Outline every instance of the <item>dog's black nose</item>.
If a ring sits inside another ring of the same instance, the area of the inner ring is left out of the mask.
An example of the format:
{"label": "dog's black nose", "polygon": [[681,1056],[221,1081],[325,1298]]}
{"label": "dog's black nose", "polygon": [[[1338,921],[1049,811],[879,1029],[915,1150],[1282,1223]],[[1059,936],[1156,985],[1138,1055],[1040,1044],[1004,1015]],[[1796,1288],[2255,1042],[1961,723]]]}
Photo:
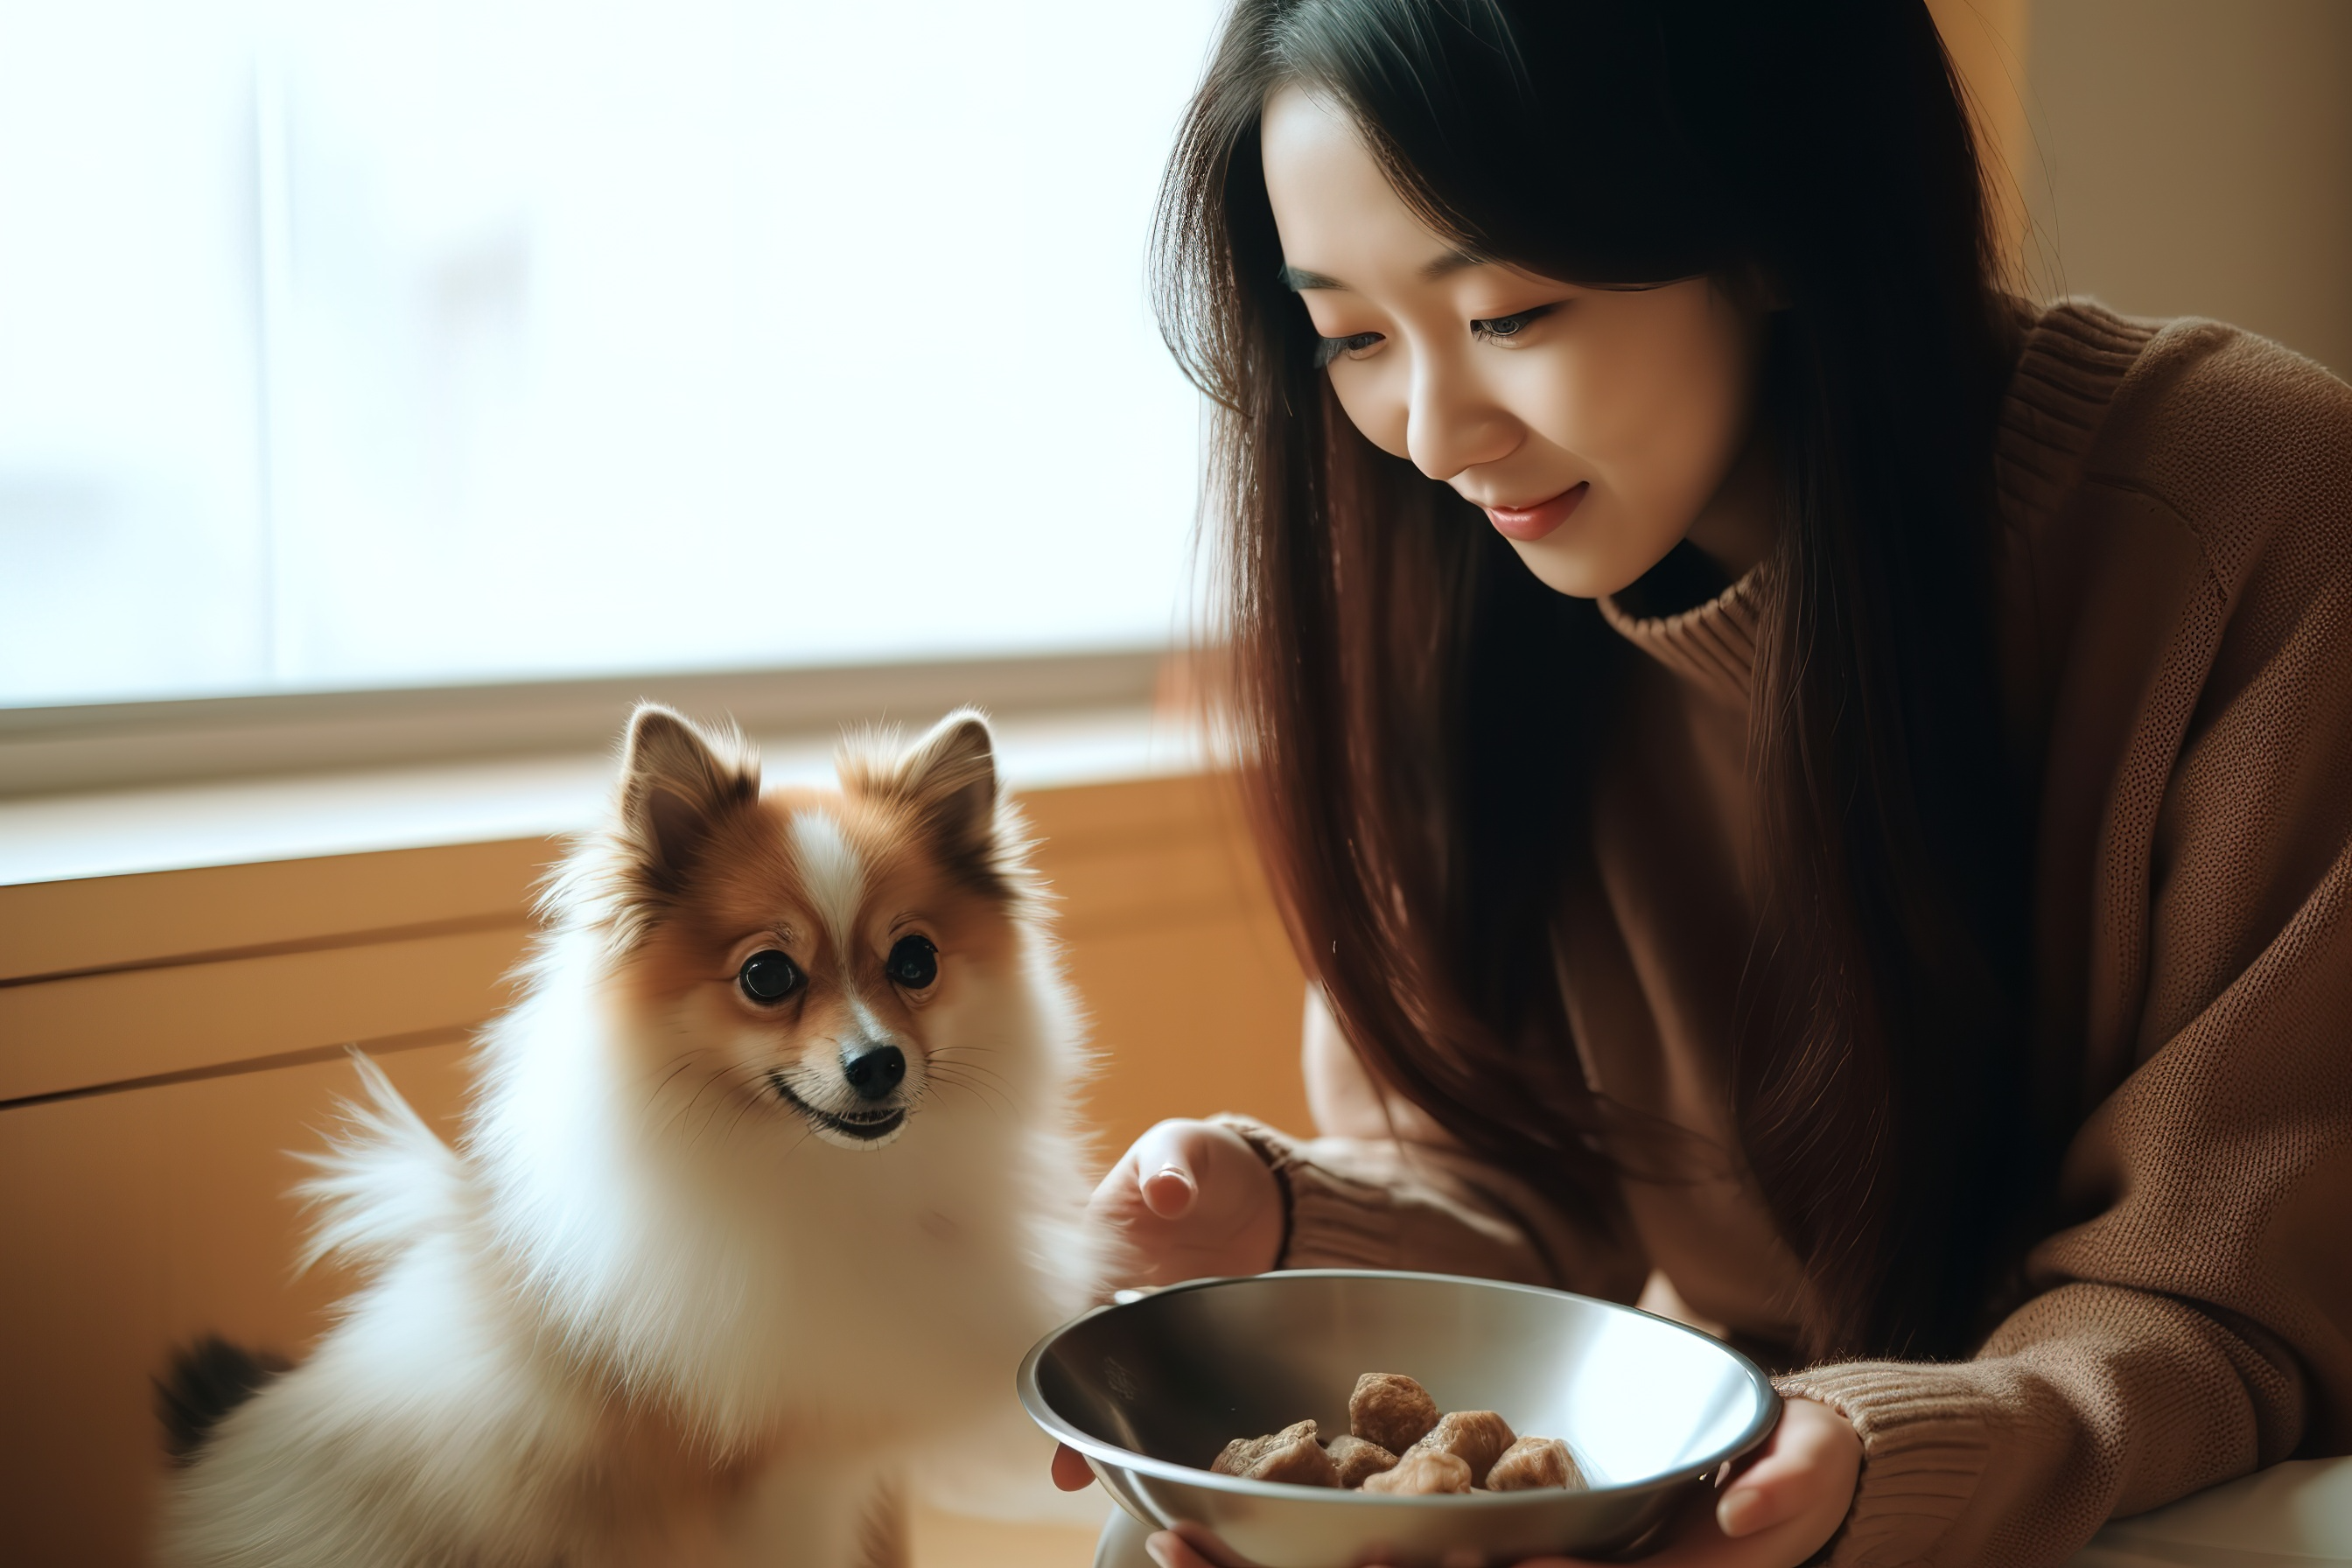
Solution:
{"label": "dog's black nose", "polygon": [[873,1101],[885,1099],[897,1089],[905,1077],[906,1062],[902,1051],[894,1045],[861,1046],[844,1055],[844,1073],[848,1082],[862,1099]]}

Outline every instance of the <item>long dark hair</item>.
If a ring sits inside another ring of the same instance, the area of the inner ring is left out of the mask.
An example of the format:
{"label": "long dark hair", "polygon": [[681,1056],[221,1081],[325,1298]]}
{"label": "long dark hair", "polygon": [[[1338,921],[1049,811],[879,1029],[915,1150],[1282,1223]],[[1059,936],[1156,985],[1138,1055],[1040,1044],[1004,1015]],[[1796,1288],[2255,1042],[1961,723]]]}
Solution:
{"label": "long dark hair", "polygon": [[1588,870],[1587,774],[1624,652],[1592,605],[1543,588],[1469,504],[1355,432],[1314,363],[1314,329],[1287,289],[1260,165],[1259,119],[1268,92],[1294,82],[1328,96],[1354,116],[1399,192],[1437,234],[1473,252],[1585,286],[1640,287],[1703,275],[1773,305],[1760,400],[1779,472],[1776,543],[1766,567],[1750,731],[1772,859],[1759,951],[1798,986],[1745,1006],[1731,1093],[1743,1153],[1809,1279],[1805,1352],[1948,1353],[1966,1344],[2006,1261],[2032,1171],[2024,1109],[2022,826],[2003,757],[1990,637],[1993,424],[2014,347],[1962,91],[1920,0],[1237,0],[1185,123],[1163,193],[1157,251],[1163,332],[1217,409],[1213,457],[1227,553],[1236,707],[1263,848],[1305,961],[1370,1069],[1464,1141],[1568,1200],[1610,1211],[1629,1144],[1579,1071],[1554,945],[1564,890]]}

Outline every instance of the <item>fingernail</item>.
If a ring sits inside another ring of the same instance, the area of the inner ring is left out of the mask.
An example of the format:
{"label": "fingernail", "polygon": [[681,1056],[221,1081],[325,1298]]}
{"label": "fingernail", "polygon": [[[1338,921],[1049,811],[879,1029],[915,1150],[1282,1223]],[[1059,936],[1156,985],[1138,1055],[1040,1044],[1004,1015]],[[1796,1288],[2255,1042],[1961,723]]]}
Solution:
{"label": "fingernail", "polygon": [[1196,1194],[1193,1183],[1188,1173],[1171,1163],[1152,1173],[1143,1184],[1143,1194],[1147,1204],[1154,1213],[1164,1218],[1178,1218],[1191,1207]]}
{"label": "fingernail", "polygon": [[1145,1545],[1146,1552],[1159,1568],[1174,1568],[1175,1560],[1171,1549],[1179,1539],[1171,1532],[1162,1531],[1148,1537]]}
{"label": "fingernail", "polygon": [[1738,1538],[1751,1532],[1763,1522],[1759,1516],[1764,1506],[1764,1498],[1754,1489],[1736,1489],[1727,1493],[1717,1506],[1717,1524],[1727,1537]]}

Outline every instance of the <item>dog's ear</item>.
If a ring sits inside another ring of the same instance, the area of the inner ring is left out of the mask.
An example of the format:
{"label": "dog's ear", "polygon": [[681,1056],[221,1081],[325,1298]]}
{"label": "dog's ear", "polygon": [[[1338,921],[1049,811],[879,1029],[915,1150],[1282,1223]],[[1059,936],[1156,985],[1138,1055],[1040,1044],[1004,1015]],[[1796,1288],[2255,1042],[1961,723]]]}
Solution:
{"label": "dog's ear", "polygon": [[911,825],[945,865],[976,889],[996,894],[1007,893],[1022,858],[1017,814],[1003,800],[991,730],[982,712],[966,707],[950,713],[909,746],[899,746],[892,731],[870,731],[848,736],[835,759],[842,787],[852,795],[894,806],[911,817]]}
{"label": "dog's ear", "polygon": [[1000,788],[992,734],[984,715],[968,707],[950,713],[902,754],[888,784],[889,793],[913,805],[924,828],[942,851],[952,859],[983,864],[993,850]]}
{"label": "dog's ear", "polygon": [[634,712],[625,736],[618,805],[620,834],[635,853],[639,872],[656,891],[674,894],[681,888],[714,827],[729,812],[756,798],[759,789],[759,765],[736,734],[709,735],[675,711],[659,704],[641,703]]}

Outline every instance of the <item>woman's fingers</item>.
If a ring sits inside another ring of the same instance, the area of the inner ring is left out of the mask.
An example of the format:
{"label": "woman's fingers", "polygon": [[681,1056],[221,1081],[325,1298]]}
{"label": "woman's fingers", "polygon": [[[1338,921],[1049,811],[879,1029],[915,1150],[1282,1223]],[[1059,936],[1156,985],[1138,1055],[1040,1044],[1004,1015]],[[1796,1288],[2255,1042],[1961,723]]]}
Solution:
{"label": "woman's fingers", "polygon": [[1137,1140],[1126,1160],[1146,1208],[1162,1219],[1179,1219],[1191,1210],[1215,1156],[1213,1137],[1223,1130],[1200,1121],[1178,1120],[1159,1122]]}
{"label": "woman's fingers", "polygon": [[1738,1539],[1780,1522],[1787,1515],[1788,1504],[1784,1497],[1755,1487],[1727,1493],[1717,1510],[1718,1527],[1727,1538]]}
{"label": "woman's fingers", "polygon": [[[1834,1533],[1851,1507],[1859,1473],[1862,1444],[1847,1419],[1824,1405],[1801,1398],[1786,1402],[1780,1422],[1755,1461],[1715,1499],[1713,1508],[1696,1507],[1659,1552],[1643,1560],[1643,1568],[1792,1568],[1810,1560]],[[1548,1558],[1522,1563],[1517,1568],[1592,1568],[1571,1559]]]}
{"label": "woman's fingers", "polygon": [[1078,1491],[1092,1484],[1095,1479],[1094,1472],[1083,1456],[1066,1446],[1057,1444],[1051,1464],[1052,1479],[1058,1489],[1065,1491]]}
{"label": "woman's fingers", "polygon": [[1198,1193],[1197,1183],[1189,1169],[1171,1161],[1142,1175],[1139,1184],[1145,1205],[1162,1219],[1180,1219],[1192,1208]]}
{"label": "woman's fingers", "polygon": [[1159,1531],[1149,1537],[1146,1542],[1147,1552],[1158,1568],[1216,1568],[1210,1562],[1193,1552],[1172,1531]]}
{"label": "woman's fingers", "polygon": [[1147,1539],[1146,1550],[1160,1568],[1251,1568],[1245,1561],[1234,1553],[1203,1527],[1187,1522],[1179,1524],[1174,1530],[1156,1532]]}
{"label": "woman's fingers", "polygon": [[1090,1210],[1126,1249],[1131,1283],[1165,1284],[1202,1276],[1255,1273],[1274,1266],[1282,1229],[1282,1201],[1278,1183],[1250,1144],[1229,1127],[1203,1121],[1169,1121],[1146,1131],[1105,1176],[1091,1200]]}
{"label": "woman's fingers", "polygon": [[1801,1533],[1819,1522],[1822,1541],[1832,1532],[1851,1503],[1858,1479],[1862,1454],[1860,1439],[1844,1415],[1810,1398],[1789,1400],[1772,1438],[1755,1464],[1736,1478],[1717,1500],[1716,1521],[1724,1535],[1737,1541],[1784,1526],[1797,1526]]}
{"label": "woman's fingers", "polygon": [[1192,1131],[1203,1124],[1179,1121],[1160,1122],[1142,1134],[1104,1177],[1094,1198],[1097,1207],[1132,1213],[1138,1205],[1160,1219],[1177,1219],[1191,1208],[1201,1184],[1197,1152],[1200,1141]]}

